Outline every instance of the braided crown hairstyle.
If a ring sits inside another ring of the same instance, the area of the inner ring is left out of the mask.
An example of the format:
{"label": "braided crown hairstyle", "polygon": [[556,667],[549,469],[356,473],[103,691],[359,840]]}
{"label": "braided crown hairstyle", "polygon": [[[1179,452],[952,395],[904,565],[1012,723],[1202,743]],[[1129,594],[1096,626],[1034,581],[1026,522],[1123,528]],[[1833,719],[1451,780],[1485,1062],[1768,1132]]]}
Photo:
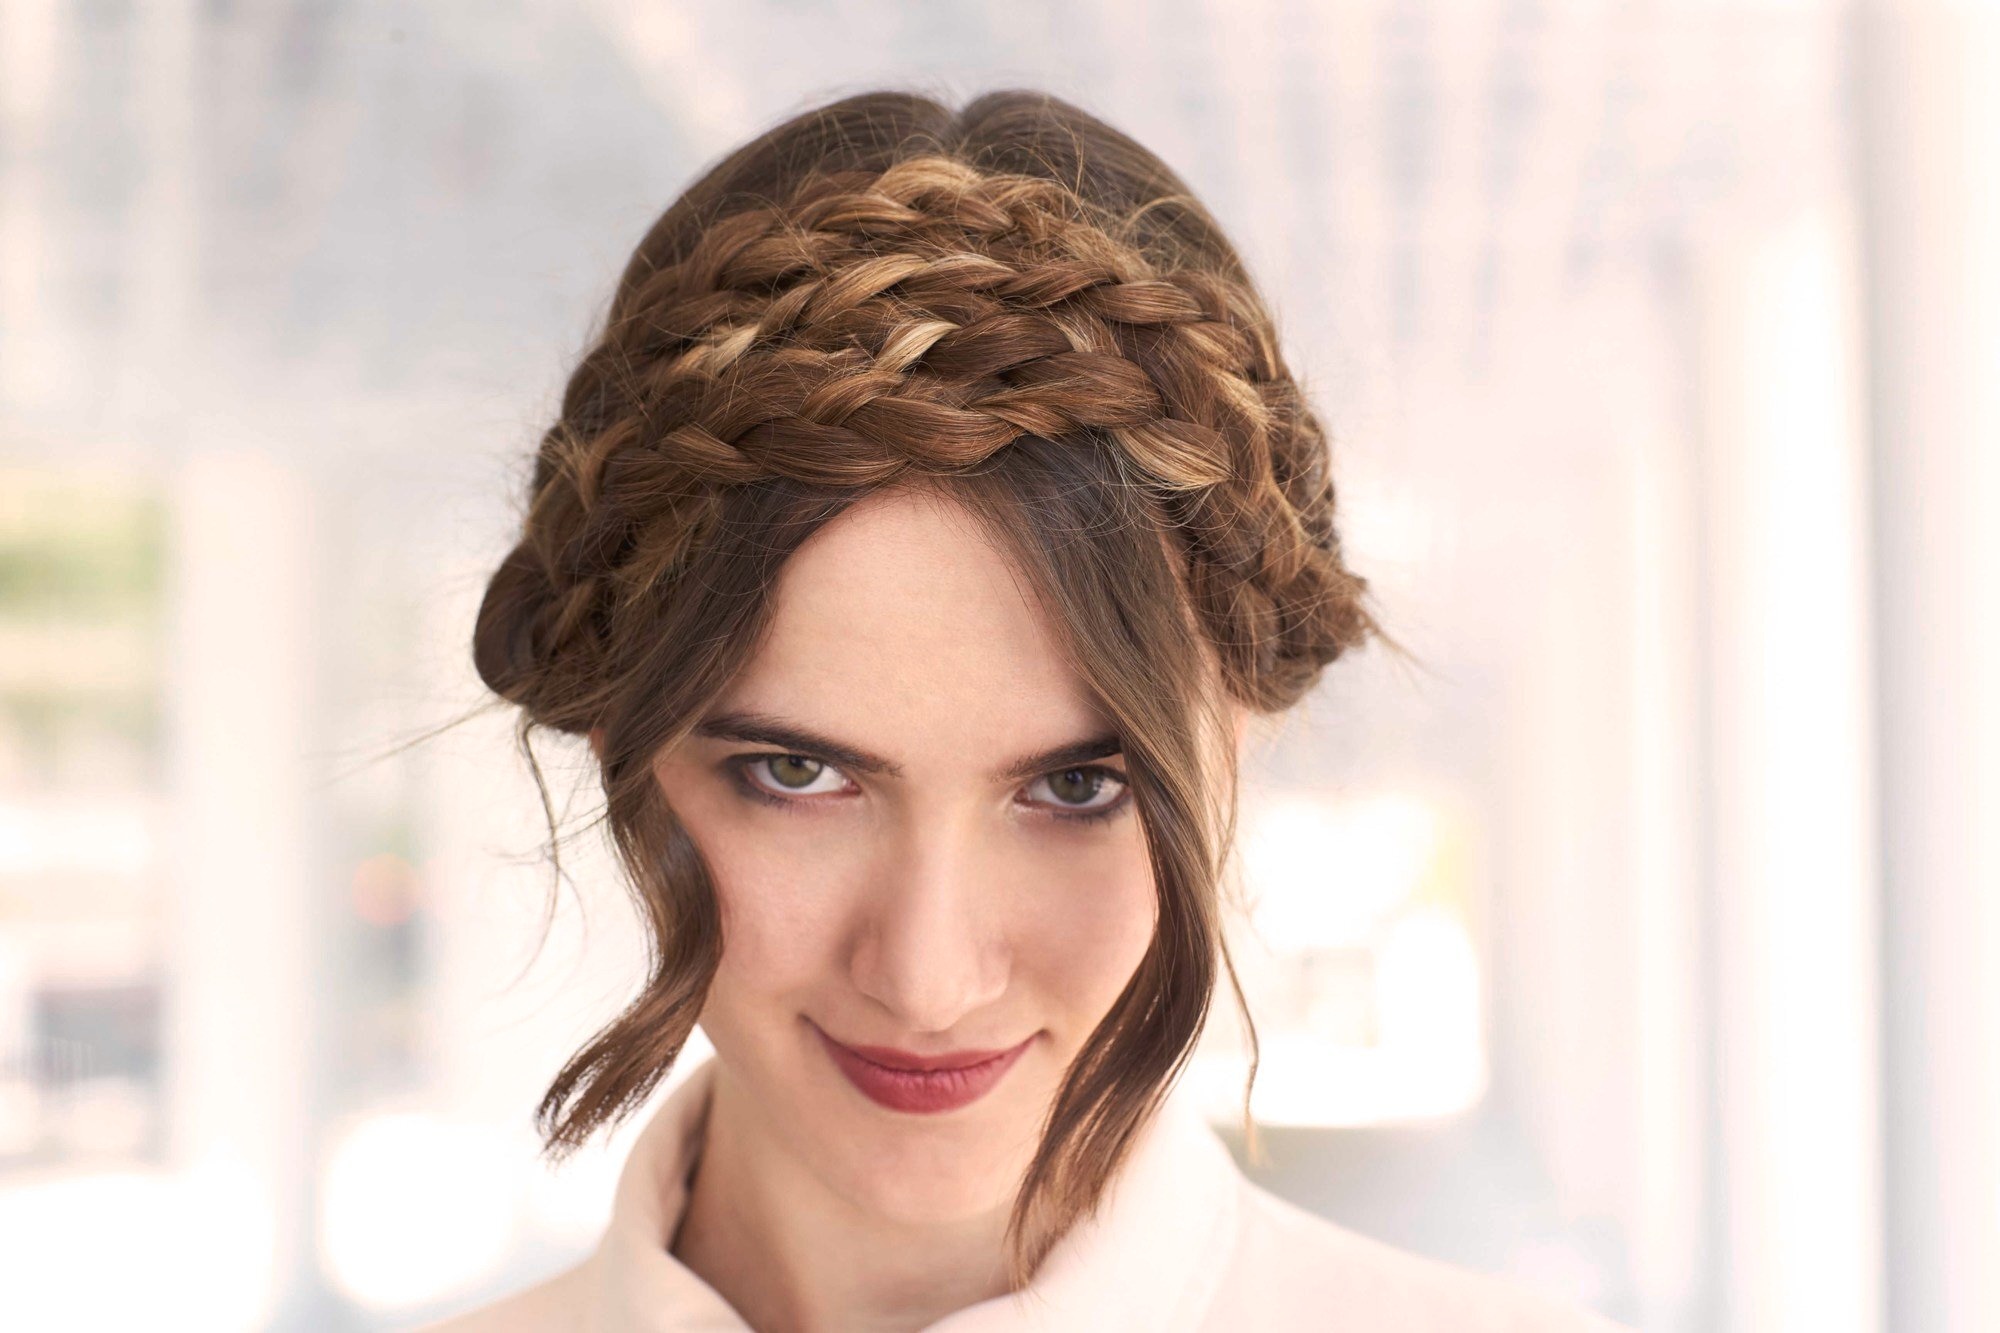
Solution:
{"label": "braided crown hairstyle", "polygon": [[1219,957],[1236,983],[1219,927],[1218,888],[1234,827],[1234,751],[1217,777],[1207,741],[1225,695],[1262,714],[1289,709],[1339,654],[1382,632],[1365,606],[1366,583],[1343,565],[1326,438],[1280,354],[1273,320],[1212,215],[1158,157],[1096,118],[1043,92],[987,93],[957,111],[918,93],[868,92],[797,115],[724,157],[667,209],[640,243],[540,445],[520,541],[490,580],[475,629],[475,664],[490,689],[519,707],[523,750],[534,726],[594,738],[612,835],[649,934],[649,975],[639,995],[562,1068],[537,1111],[549,1153],[564,1153],[644,1101],[691,1034],[723,943],[708,867],[652,779],[651,759],[690,731],[754,650],[783,561],[818,527],[875,488],[921,484],[945,489],[980,517],[1014,556],[1122,738],[1159,895],[1157,935],[1138,972],[1067,1072],[1014,1208],[1009,1248],[1017,1287],[1067,1227],[1087,1214],[1190,1053],[1207,1013]]}

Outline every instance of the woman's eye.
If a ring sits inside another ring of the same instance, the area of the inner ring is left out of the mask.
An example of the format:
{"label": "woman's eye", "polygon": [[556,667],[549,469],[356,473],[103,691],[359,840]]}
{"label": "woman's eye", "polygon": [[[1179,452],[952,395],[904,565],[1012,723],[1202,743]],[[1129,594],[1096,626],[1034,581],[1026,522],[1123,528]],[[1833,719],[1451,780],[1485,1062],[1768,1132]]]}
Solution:
{"label": "woman's eye", "polygon": [[[767,777],[752,784],[766,793],[793,795],[810,795],[840,790],[839,771],[826,763],[806,756],[770,754],[750,757],[743,762],[742,768],[745,773],[761,771]],[[829,777],[834,779],[831,785],[814,785]]]}
{"label": "woman's eye", "polygon": [[1045,788],[1051,793],[1047,803],[1065,812],[1065,817],[1091,816],[1109,813],[1121,806],[1126,782],[1115,770],[1099,766],[1066,769],[1038,778],[1029,789]]}
{"label": "woman's eye", "polygon": [[[732,764],[738,785],[752,797],[776,806],[798,806],[795,798],[834,794],[845,789],[845,779],[837,767],[804,755],[769,753],[736,757]],[[1121,773],[1105,766],[1083,766],[1047,774],[1030,784],[1031,803],[1041,806],[1065,820],[1089,820],[1109,818],[1127,807],[1127,782]]]}

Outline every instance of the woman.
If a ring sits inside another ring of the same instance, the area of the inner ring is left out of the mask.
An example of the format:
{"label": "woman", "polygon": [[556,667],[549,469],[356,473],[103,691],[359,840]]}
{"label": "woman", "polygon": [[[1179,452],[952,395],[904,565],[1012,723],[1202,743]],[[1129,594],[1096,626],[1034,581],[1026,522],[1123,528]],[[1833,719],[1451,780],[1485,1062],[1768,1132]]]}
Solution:
{"label": "woman", "polygon": [[523,537],[489,584],[474,641],[481,677],[534,725],[589,737],[601,767],[609,822],[654,947],[644,991],[560,1071],[538,1112],[551,1153],[565,1153],[648,1097],[699,1022],[716,1051],[652,1113],[627,1163],[603,1242],[576,1268],[441,1326],[452,1333],[573,1329],[939,1330],[1608,1329],[1596,1316],[1361,1238],[1256,1188],[1174,1087],[1229,963],[1218,928],[1246,721],[1288,709],[1339,654],[1380,634],[1336,538],[1327,447],[1234,249],[1172,171],[1128,137],[1053,97],[992,93],[957,111],[913,94],[858,95],[796,117],[734,152],[673,203],[642,242],[541,446]]}

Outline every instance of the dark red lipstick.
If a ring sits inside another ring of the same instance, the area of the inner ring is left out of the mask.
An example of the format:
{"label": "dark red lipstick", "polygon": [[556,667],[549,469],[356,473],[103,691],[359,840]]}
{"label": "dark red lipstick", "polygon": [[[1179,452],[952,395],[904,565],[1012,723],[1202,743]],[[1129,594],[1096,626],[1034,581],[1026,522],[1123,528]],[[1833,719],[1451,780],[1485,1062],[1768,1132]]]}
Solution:
{"label": "dark red lipstick", "polygon": [[995,1050],[966,1050],[926,1056],[891,1048],[845,1045],[813,1025],[835,1064],[864,1095],[888,1109],[919,1114],[939,1113],[968,1105],[988,1093],[1033,1041],[1032,1036],[1013,1047]]}

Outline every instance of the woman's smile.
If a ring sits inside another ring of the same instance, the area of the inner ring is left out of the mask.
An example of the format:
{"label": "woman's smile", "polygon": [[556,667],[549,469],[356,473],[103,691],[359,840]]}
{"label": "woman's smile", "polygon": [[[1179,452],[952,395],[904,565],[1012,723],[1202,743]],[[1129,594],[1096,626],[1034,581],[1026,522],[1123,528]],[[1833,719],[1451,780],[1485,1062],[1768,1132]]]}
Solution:
{"label": "woman's smile", "polygon": [[895,1049],[869,1046],[853,1047],[834,1038],[808,1019],[824,1049],[853,1086],[880,1106],[902,1113],[933,1114],[959,1109],[984,1097],[1002,1078],[1035,1039],[1034,1035],[1011,1047],[998,1050],[968,1050],[927,1057]]}

